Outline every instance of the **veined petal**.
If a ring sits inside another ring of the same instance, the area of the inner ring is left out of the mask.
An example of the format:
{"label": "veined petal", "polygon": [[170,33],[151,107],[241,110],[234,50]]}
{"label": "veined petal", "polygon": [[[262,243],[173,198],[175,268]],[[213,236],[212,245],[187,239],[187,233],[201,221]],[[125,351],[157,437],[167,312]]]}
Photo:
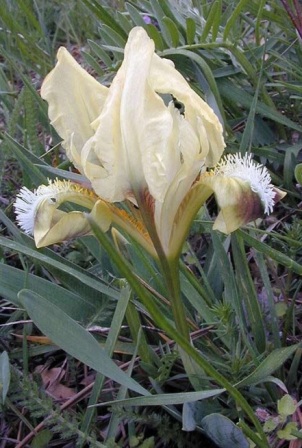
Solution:
{"label": "veined petal", "polygon": [[63,140],[62,144],[66,151],[68,157],[82,173],[81,154],[82,149],[87,140],[94,135],[94,130],[92,124],[100,114],[107,96],[108,88],[100,84],[81,67],[74,59],[65,48],[61,47],[58,51],[57,56],[58,61],[54,69],[48,74],[43,83],[41,89],[41,96],[48,102],[49,106],[48,113],[52,124],[60,136]]}
{"label": "veined petal", "polygon": [[[181,90],[185,87],[195,95],[180,73],[175,70],[171,62],[161,60],[154,52],[154,43],[142,28],[137,27],[131,31],[125,51],[125,81],[121,104],[121,123],[123,140],[129,152],[130,162],[130,168],[140,171],[140,175],[145,178],[150,193],[156,201],[163,202],[166,194],[173,182],[179,183],[175,177],[184,177],[184,166],[186,173],[190,178],[192,171],[196,177],[205,155],[201,149],[200,134],[196,129],[195,122],[187,120],[187,114],[181,115],[172,102],[167,108],[162,98],[158,93],[175,95],[174,77],[183,81],[179,86]],[[217,118],[210,108],[206,106],[216,119],[216,123],[219,129],[220,139],[223,148],[222,128]],[[140,153],[142,170],[137,161],[137,170],[135,165],[138,155]],[[202,135],[203,146],[208,144],[205,133]],[[163,76],[166,80],[161,83]],[[168,72],[164,71],[169,67]]]}
{"label": "veined petal", "polygon": [[251,159],[251,155],[240,156],[238,153],[235,155],[229,155],[219,163],[215,169],[201,176],[198,184],[207,186],[213,190],[218,204],[221,210],[214,224],[213,228],[221,231],[224,233],[231,233],[239,227],[259,218],[265,213],[271,213],[276,202],[286,195],[271,184],[271,179],[268,170],[261,165],[256,163]]}
{"label": "veined petal", "polygon": [[[102,112],[93,124],[96,131],[94,137],[88,141],[83,150],[81,157],[82,163],[86,177],[91,181],[93,188],[100,197],[109,202],[119,202],[129,198],[133,198],[131,191],[131,183],[129,177],[128,161],[127,152],[122,139],[121,128],[120,105],[125,75],[123,63],[115,77],[108,91],[108,94]],[[139,160],[139,155],[135,160]]]}
{"label": "veined petal", "polygon": [[48,185],[41,185],[38,189],[33,192],[24,187],[20,190],[14,205],[18,223],[22,229],[26,233],[34,236],[35,242],[37,247],[42,247],[69,239],[78,236],[82,236],[90,233],[90,227],[84,213],[80,212],[74,211],[68,213],[58,209],[61,204],[65,202],[72,202],[91,210],[94,206],[98,198],[90,191],[68,181],[60,181],[56,180]]}
{"label": "veined petal", "polygon": [[162,94],[169,93],[184,105],[184,116],[198,137],[200,146],[200,156],[204,159],[207,166],[214,166],[220,158],[223,152],[225,145],[223,137],[223,132],[221,123],[216,115],[210,107],[190,86],[183,76],[176,70],[172,61],[161,58],[154,53],[151,67],[150,80],[152,88],[157,92]]}
{"label": "veined petal", "polygon": [[134,28],[131,32],[126,46],[124,62],[125,70],[125,80],[121,103],[121,129],[124,144],[128,152],[130,177],[134,179],[135,187],[142,189],[147,184],[150,194],[157,200],[162,201],[169,182],[169,167],[174,167],[175,156],[167,163],[167,153],[171,153],[171,143],[174,148],[174,155],[178,154],[178,165],[180,161],[178,145],[174,138],[175,124],[171,112],[162,99],[150,85],[150,73],[154,52],[154,43],[142,28]]}

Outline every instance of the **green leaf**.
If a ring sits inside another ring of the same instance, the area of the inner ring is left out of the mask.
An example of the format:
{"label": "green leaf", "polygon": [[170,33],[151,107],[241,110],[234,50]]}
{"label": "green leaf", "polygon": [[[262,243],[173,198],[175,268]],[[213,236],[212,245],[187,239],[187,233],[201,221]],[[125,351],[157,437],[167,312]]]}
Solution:
{"label": "green leaf", "polygon": [[179,41],[180,37],[178,29],[173,21],[168,17],[164,17],[163,19],[163,23],[164,23],[171,37],[171,42],[173,47],[177,47],[179,45]]}
{"label": "green leaf", "polygon": [[216,14],[215,14],[212,26],[212,34],[211,38],[212,42],[216,41],[221,23],[222,21],[222,0],[218,0],[214,3],[217,3]]}
{"label": "green leaf", "polygon": [[293,188],[293,173],[295,173],[297,158],[301,149],[301,147],[298,143],[298,145],[288,146],[285,151],[283,173],[284,185],[283,183],[284,188],[288,190],[292,190]]}
{"label": "green leaf", "polygon": [[143,19],[141,14],[134,5],[130,4],[131,3],[126,2],[125,6],[131,18],[135,25],[145,27],[146,25],[145,21]]}
{"label": "green leaf", "polygon": [[132,390],[144,395],[149,394],[146,390],[123,372],[100,346],[96,339],[81,326],[58,307],[39,295],[29,290],[23,289],[19,294],[19,298],[29,315],[40,330],[56,344],[69,354],[100,373]]}
{"label": "green leaf", "polygon": [[111,67],[112,63],[112,61],[110,57],[106,51],[100,46],[98,44],[91,40],[88,40],[88,44],[91,49],[99,59],[103,61],[107,67]]}
{"label": "green leaf", "polygon": [[102,24],[100,28],[100,31],[101,35],[104,39],[104,40],[107,44],[122,48],[124,48],[126,42],[126,38],[118,33],[114,30],[108,26],[104,24]]}
{"label": "green leaf", "polygon": [[[211,309],[206,302],[207,294],[206,288],[204,288],[200,285],[204,294],[203,296],[199,290],[198,292],[190,280],[190,274],[185,275],[181,274],[180,280],[181,284],[181,288],[182,292],[187,299],[190,303],[200,315],[205,322],[209,324],[215,322],[216,318],[214,314]],[[193,279],[194,282],[194,276]]]}
{"label": "green leaf", "polygon": [[255,128],[255,119],[259,93],[261,82],[263,70],[263,55],[262,58],[261,68],[259,74],[259,78],[256,86],[255,93],[253,97],[251,105],[245,127],[241,139],[239,151],[244,154],[250,150],[252,145],[254,132]]}
{"label": "green leaf", "polygon": [[10,381],[10,372],[9,359],[8,355],[6,351],[4,351],[0,356],[0,383],[1,403],[4,404],[9,389]]}
{"label": "green leaf", "polygon": [[[118,300],[110,326],[110,329],[106,341],[105,345],[105,349],[109,356],[112,356],[114,350],[117,346],[119,333],[123,322],[130,297],[130,291],[128,287],[123,287],[121,290],[120,299]],[[88,406],[82,419],[81,430],[87,434],[92,421],[95,414],[95,409],[94,407],[98,401],[103,385],[105,379],[104,376],[99,373],[96,376],[93,388],[90,395]]]}
{"label": "green leaf", "polygon": [[236,284],[246,312],[248,322],[250,323],[256,346],[260,354],[266,350],[266,341],[263,315],[253,281],[249,268],[245,251],[243,239],[241,237],[238,233],[234,232],[231,237],[234,261],[235,265]]}
{"label": "green leaf", "polygon": [[184,403],[182,411],[182,430],[185,431],[194,431],[196,427],[195,414],[195,406],[192,405],[192,403]]}
{"label": "green leaf", "polygon": [[243,9],[248,2],[250,2],[250,0],[240,0],[233,12],[231,16],[228,20],[224,30],[223,38],[224,42],[229,36],[230,32],[234,27],[234,25],[238,17],[242,12]]}
{"label": "green leaf", "polygon": [[123,400],[115,400],[110,402],[99,404],[99,406],[105,405],[140,406],[156,406],[180,404],[202,400],[210,398],[219,395],[225,391],[225,389],[213,389],[211,390],[192,392],[170,393],[160,394],[149,396],[131,398]]}
{"label": "green leaf", "polygon": [[207,38],[211,28],[213,25],[214,21],[216,21],[217,16],[221,16],[221,9],[222,5],[221,4],[221,0],[220,0],[216,2],[212,2],[209,13],[205,22],[200,38],[200,42],[205,42]]}
{"label": "green leaf", "polygon": [[302,184],[302,164],[298,164],[295,168],[295,177],[297,181],[301,186]]}
{"label": "green leaf", "polygon": [[288,440],[288,441],[292,440],[296,440],[298,438],[294,435],[292,435],[292,431],[298,430],[297,429],[297,422],[288,422],[284,429],[278,431],[277,434],[278,438],[282,440]]}
{"label": "green leaf", "polygon": [[68,262],[61,257],[54,253],[49,249],[42,249],[38,250],[8,239],[0,236],[0,246],[2,246],[27,255],[32,258],[39,261],[42,264],[54,270],[63,283],[66,283],[72,290],[76,289],[80,293],[86,294],[86,289],[88,294],[90,290],[93,296],[97,291],[115,299],[119,299],[119,293],[113,288],[107,285],[100,280],[90,275],[84,270],[73,264]]}
{"label": "green leaf", "polygon": [[95,16],[101,23],[106,24],[106,25],[117,33],[124,38],[126,38],[126,34],[119,24],[115,21],[111,14],[98,2],[96,2],[92,0],[82,0],[83,2],[87,7]]}
{"label": "green leaf", "polygon": [[241,230],[237,230],[241,235],[245,241],[249,246],[254,248],[261,253],[262,253],[276,261],[290,270],[302,276],[302,265],[296,262],[291,258],[281,252],[262,242],[253,237],[246,232]]}
{"label": "green leaf", "polygon": [[269,312],[270,320],[270,330],[272,334],[273,338],[272,337],[273,343],[273,348],[281,348],[281,342],[279,332],[279,320],[276,311],[276,303],[275,305],[273,286],[271,280],[269,276],[268,268],[265,262],[265,257],[259,252],[255,251],[254,256],[257,265],[262,279],[265,292],[267,299],[267,303]]}
{"label": "green leaf", "polygon": [[195,40],[196,28],[196,24],[194,20],[190,17],[186,19],[186,32],[187,44],[190,45],[194,44]]}
{"label": "green leaf", "polygon": [[104,307],[104,302],[100,297],[96,297],[94,301],[89,297],[71,292],[54,283],[8,265],[0,264],[0,271],[1,287],[0,289],[1,295],[11,302],[18,306],[22,305],[18,298],[18,294],[21,289],[27,288],[41,295],[47,300],[60,308],[75,320],[83,322],[88,321],[89,318],[93,316]]}
{"label": "green leaf", "polygon": [[297,405],[292,397],[288,394],[285,394],[279,401],[278,399],[277,405],[278,413],[285,417],[287,417],[294,414],[296,410],[297,406]]}
{"label": "green leaf", "polygon": [[238,383],[237,383],[236,387],[241,387],[254,384],[265,381],[266,378],[283,365],[286,360],[302,345],[296,344],[291,346],[273,350],[260,364],[253,372],[244,379]]}
{"label": "green leaf", "polygon": [[133,27],[133,24],[131,20],[128,16],[126,16],[124,12],[118,11],[116,11],[116,18],[118,22],[125,32],[128,35]]}
{"label": "green leaf", "polygon": [[47,178],[36,165],[42,165],[43,161],[39,158],[33,154],[20,144],[8,134],[4,134],[4,139],[6,143],[7,143],[17,159],[23,168],[25,173],[29,176],[32,182],[36,186],[43,184],[48,183]]}
{"label": "green leaf", "polygon": [[89,53],[86,53],[88,52],[82,50],[81,53],[86,63],[90,65],[94,70],[98,76],[103,76],[104,74],[104,72],[97,60]]}
{"label": "green leaf", "polygon": [[222,242],[217,232],[213,231],[212,234],[212,238],[215,254],[218,258],[219,265],[224,284],[224,294],[226,302],[231,304],[232,307],[236,313],[241,333],[244,338],[245,343],[252,353],[256,352],[255,351],[254,346],[250,340],[249,342],[249,337],[246,333],[247,324],[242,301],[238,292],[234,271],[229,259],[228,255]]}
{"label": "green leaf", "polygon": [[269,433],[273,431],[277,428],[278,424],[278,421],[276,421],[276,418],[272,417],[268,418],[264,423],[264,424],[263,428],[266,433]]}
{"label": "green leaf", "polygon": [[212,41],[215,41],[217,35],[219,24],[220,24],[221,14],[222,3],[221,0],[217,0],[219,1],[212,2],[212,4],[210,8],[210,11],[207,17],[202,33],[200,37],[200,42],[204,42],[206,40],[211,28],[212,28]]}
{"label": "green leaf", "polygon": [[164,42],[162,38],[161,34],[156,27],[152,24],[148,24],[147,26],[146,24],[146,30],[150,38],[154,41],[156,50],[161,51],[164,49]]}
{"label": "green leaf", "polygon": [[46,165],[36,165],[37,167],[43,171],[46,171],[47,173],[51,173],[52,176],[47,176],[53,178],[61,177],[64,179],[69,180],[76,183],[80,183],[84,186],[87,185],[89,186],[90,184],[86,177],[80,174],[70,171],[63,169],[53,167],[45,164]]}
{"label": "green leaf", "polygon": [[144,440],[140,446],[140,448],[154,448],[155,446],[155,440],[154,436],[153,436],[149,437],[150,438]]}
{"label": "green leaf", "polygon": [[[223,96],[228,99],[233,103],[240,104],[249,110],[252,106],[254,97],[241,88],[236,86],[231,82],[224,79],[219,79],[217,82],[221,96]],[[294,122],[269,106],[258,100],[256,107],[256,113],[258,113],[264,117],[293,129],[297,130],[298,132],[302,132],[302,126]]]}
{"label": "green leaf", "polygon": [[219,448],[249,448],[249,443],[243,433],[241,429],[234,424],[231,420],[226,417],[219,414],[214,413],[207,416],[202,419],[202,426],[208,436],[217,444]]}
{"label": "green leaf", "polygon": [[160,0],[152,0],[150,3],[155,18],[158,24],[162,38],[165,43],[164,47],[168,46],[166,44],[170,47],[172,44],[171,38],[163,19],[165,16],[165,14],[161,6],[161,2],[158,1]]}

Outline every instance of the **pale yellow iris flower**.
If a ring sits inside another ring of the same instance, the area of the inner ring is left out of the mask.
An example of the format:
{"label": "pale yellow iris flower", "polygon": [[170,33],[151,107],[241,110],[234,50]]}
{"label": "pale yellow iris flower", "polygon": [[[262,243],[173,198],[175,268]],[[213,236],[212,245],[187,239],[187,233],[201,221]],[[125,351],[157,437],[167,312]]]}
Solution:
{"label": "pale yellow iris flower", "polygon": [[[89,211],[102,230],[107,231],[112,225],[136,240],[155,256],[160,243],[162,253],[171,258],[178,256],[191,223],[198,210],[213,192],[221,209],[213,228],[229,233],[244,224],[261,216],[263,212],[271,212],[275,202],[281,198],[281,192],[273,187],[268,172],[264,167],[254,164],[250,157],[231,156],[219,163],[225,146],[222,127],[214,112],[189,85],[170,60],[160,58],[154,51],[154,44],[143,28],[136,27],[130,33],[125,49],[123,62],[109,88],[100,84],[77,63],[64,47],[59,49],[57,64],[44,81],[41,90],[41,95],[49,104],[48,112],[52,124],[63,140],[62,144],[69,159],[85,178],[89,188],[67,181],[55,181],[32,192],[25,188],[21,190],[15,204],[18,222],[25,232],[34,236],[38,248],[74,237],[89,234],[91,229],[84,211],[64,211],[58,208],[65,202],[71,202],[84,207]],[[182,113],[175,107],[175,100],[183,104],[184,109]],[[125,204],[127,211],[121,209],[119,203]]]}

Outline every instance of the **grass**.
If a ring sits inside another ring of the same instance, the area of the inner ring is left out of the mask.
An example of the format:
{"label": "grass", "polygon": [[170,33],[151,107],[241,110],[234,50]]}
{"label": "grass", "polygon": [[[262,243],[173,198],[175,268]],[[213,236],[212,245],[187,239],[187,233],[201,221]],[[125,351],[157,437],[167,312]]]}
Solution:
{"label": "grass", "polygon": [[[4,1],[0,7],[0,72],[1,112],[0,191],[0,293],[1,297],[0,334],[0,392],[3,447],[85,446],[164,447],[224,446],[298,447],[301,439],[301,295],[302,254],[301,187],[293,174],[301,159],[301,55],[297,1],[172,1],[94,2],[90,0],[56,2],[27,0],[22,2]],[[198,214],[182,252],[180,268],[180,283],[182,302],[195,350],[174,330],[169,302],[171,297],[159,267],[137,244],[118,243],[95,229],[96,237],[87,237],[37,250],[32,239],[22,233],[16,225],[12,205],[16,195],[23,184],[32,189],[57,175],[55,169],[62,169],[70,177],[70,165],[60,145],[60,139],[49,123],[46,104],[39,96],[41,82],[54,65],[56,50],[62,45],[67,47],[78,61],[103,84],[109,85],[120,65],[128,32],[136,25],[143,26],[154,40],[159,55],[171,59],[197,92],[208,102],[224,124],[228,153],[249,152],[269,169],[274,184],[287,192],[286,198],[257,227],[250,225],[226,237],[212,230],[212,222],[217,210],[212,199]],[[184,351],[195,360],[190,375]]]}

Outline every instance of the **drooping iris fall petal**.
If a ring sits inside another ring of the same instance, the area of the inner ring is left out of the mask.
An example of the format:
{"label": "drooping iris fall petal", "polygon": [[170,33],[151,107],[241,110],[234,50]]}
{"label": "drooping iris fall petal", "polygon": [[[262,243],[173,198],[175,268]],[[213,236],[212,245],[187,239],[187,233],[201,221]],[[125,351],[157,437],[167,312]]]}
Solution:
{"label": "drooping iris fall petal", "polygon": [[[18,224],[25,233],[34,237],[36,246],[39,248],[74,238],[84,236],[91,234],[91,227],[88,219],[88,214],[97,222],[99,227],[105,232],[113,225],[118,229],[124,231],[154,256],[156,255],[151,241],[143,223],[124,210],[117,207],[98,198],[92,190],[89,190],[69,181],[62,181],[57,180],[49,181],[49,185],[41,185],[38,189],[32,192],[24,186],[20,191],[14,204]],[[77,204],[84,208],[84,211],[67,211],[59,208],[66,203]]]}
{"label": "drooping iris fall petal", "polygon": [[66,212],[58,208],[64,203],[68,202],[80,205],[89,210],[93,208],[98,199],[94,193],[68,181],[59,181],[57,180],[46,185],[41,185],[38,189],[32,192],[24,186],[20,191],[15,202],[14,206],[18,222],[21,228],[26,233],[34,236],[35,242],[38,248],[73,238],[89,234],[90,230],[90,226],[83,212],[77,211]]}
{"label": "drooping iris fall petal", "polygon": [[214,192],[216,200],[220,210],[215,222],[213,228],[227,234],[232,232],[240,227],[261,217],[265,214],[271,213],[275,204],[285,196],[283,192],[274,187],[271,182],[271,178],[268,171],[264,166],[253,161],[251,155],[242,156],[238,154],[227,156],[211,171],[202,175],[198,183],[203,187],[205,186],[209,188]]}

